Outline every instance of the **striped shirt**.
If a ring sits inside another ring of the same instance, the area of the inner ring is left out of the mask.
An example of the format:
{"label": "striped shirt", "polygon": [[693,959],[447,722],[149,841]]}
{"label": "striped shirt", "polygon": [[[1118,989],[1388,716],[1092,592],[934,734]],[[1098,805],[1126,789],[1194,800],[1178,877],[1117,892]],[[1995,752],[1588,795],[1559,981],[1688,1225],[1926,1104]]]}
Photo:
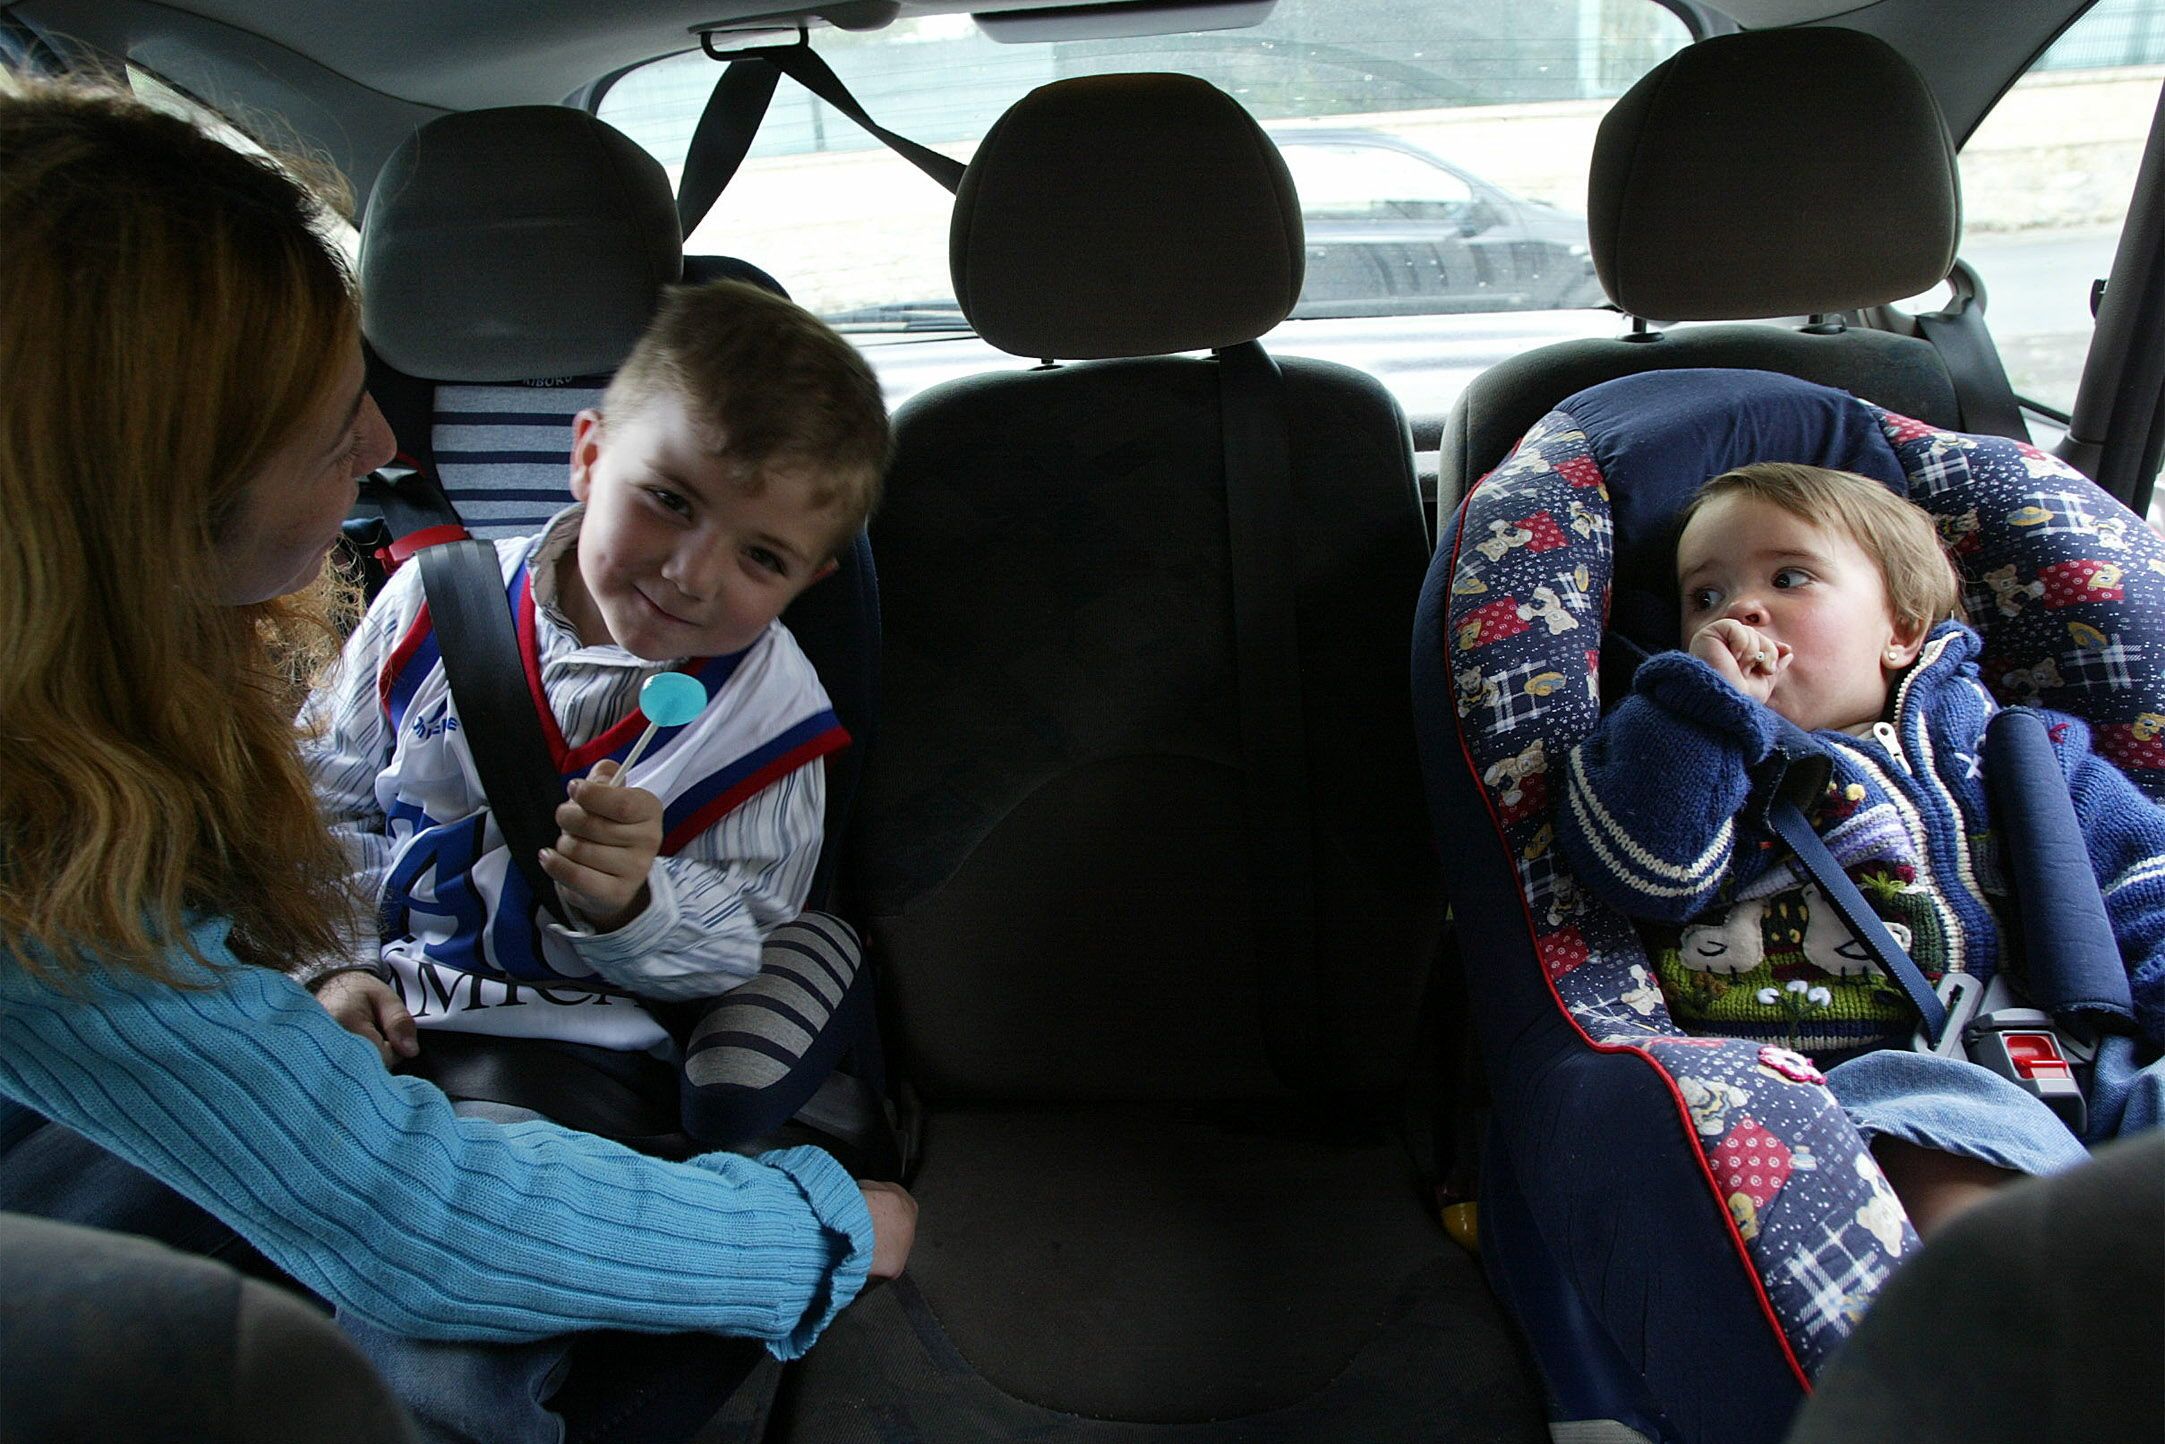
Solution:
{"label": "striped shirt", "polygon": [[[648,876],[649,904],[640,915],[608,934],[546,921],[539,931],[550,969],[545,992],[479,980],[444,964],[440,947],[427,958],[412,939],[378,935],[375,917],[354,920],[350,963],[382,971],[386,962],[417,1024],[511,1035],[569,1038],[616,1048],[662,1047],[665,1033],[637,1004],[560,984],[558,977],[592,976],[657,1001],[716,995],[757,974],[764,934],[801,911],[818,858],[825,798],[824,768],[797,764],[752,794],[655,861]],[[337,676],[304,707],[304,757],[333,830],[349,847],[358,895],[379,902],[412,832],[385,812],[411,749],[401,749],[396,690],[431,670],[418,662],[401,670],[424,598],[417,565],[394,575],[346,646]],[[582,507],[560,512],[536,539],[497,543],[508,567],[524,558],[533,598],[533,635],[543,688],[564,744],[573,751],[589,747],[633,714],[640,685],[672,663],[647,661],[613,645],[585,646],[557,606],[555,571],[575,547]],[[776,624],[759,645],[783,649],[784,677],[803,677],[819,710],[827,705],[786,631]],[[486,804],[475,784],[468,811]]]}

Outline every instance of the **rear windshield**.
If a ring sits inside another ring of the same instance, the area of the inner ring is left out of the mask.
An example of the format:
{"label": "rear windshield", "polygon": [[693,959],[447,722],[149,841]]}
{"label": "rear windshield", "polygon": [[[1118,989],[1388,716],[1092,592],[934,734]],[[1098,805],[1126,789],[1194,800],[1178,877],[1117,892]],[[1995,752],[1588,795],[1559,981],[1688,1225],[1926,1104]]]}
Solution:
{"label": "rear windshield", "polygon": [[[966,14],[909,19],[869,35],[817,30],[812,43],[879,123],[963,161],[1002,110],[1033,88],[1056,79],[1096,73],[1171,70],[1203,77],[1236,97],[1271,131],[1297,180],[1308,234],[1307,279],[1297,318],[1588,308],[1603,303],[1587,254],[1583,201],[1594,128],[1616,94],[1690,39],[1678,17],[1648,0],[1495,0],[1447,7],[1414,0],[1282,0],[1260,25],[1166,36],[1009,44],[993,40]],[[848,329],[957,330],[947,268],[948,194],[842,116],[785,78],[745,166],[685,249],[743,257],[785,278],[796,299]],[[721,67],[698,51],[643,66],[611,86],[598,110],[678,173],[693,128]]]}

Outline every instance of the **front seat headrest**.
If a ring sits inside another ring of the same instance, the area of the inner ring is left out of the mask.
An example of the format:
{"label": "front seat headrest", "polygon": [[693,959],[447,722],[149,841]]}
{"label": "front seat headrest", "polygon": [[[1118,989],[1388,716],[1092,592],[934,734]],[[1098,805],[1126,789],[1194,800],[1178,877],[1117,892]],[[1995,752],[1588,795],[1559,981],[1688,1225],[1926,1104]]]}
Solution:
{"label": "front seat headrest", "polygon": [[1648,73],[1617,102],[1599,127],[1591,164],[1588,206],[1591,256],[1604,291],[1628,314],[1669,321],[1742,319],[1835,312],[1891,302],[1927,291],[1947,277],[1955,258],[1961,219],[1955,154],[1938,104],[1917,69],[1877,37],[1846,29],[1807,27],[1725,35],[1688,46]]}
{"label": "front seat headrest", "polygon": [[1235,100],[1206,82],[1189,76],[1145,73],[1082,77],[1041,86],[1011,107],[984,136],[961,181],[953,214],[950,258],[957,302],[983,339],[1011,354],[1041,358],[1086,359],[1204,349],[1250,341],[1284,320],[1300,293],[1305,260],[1303,227],[1291,177],[1270,138]]}
{"label": "front seat headrest", "polygon": [[442,381],[496,382],[605,373],[619,365],[653,314],[661,289],[680,277],[681,241],[672,189],[661,165],[622,133],[584,112],[561,106],[522,106],[446,115],[421,127],[392,153],[374,186],[364,218],[360,256],[363,334],[382,358],[406,374]]}

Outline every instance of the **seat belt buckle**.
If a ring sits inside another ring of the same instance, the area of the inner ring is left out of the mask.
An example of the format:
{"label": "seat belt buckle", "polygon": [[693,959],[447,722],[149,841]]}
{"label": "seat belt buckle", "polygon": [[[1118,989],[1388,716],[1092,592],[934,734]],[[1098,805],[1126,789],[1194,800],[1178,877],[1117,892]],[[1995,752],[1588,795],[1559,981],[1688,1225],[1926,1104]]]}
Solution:
{"label": "seat belt buckle", "polygon": [[1965,1030],[1984,1002],[1987,984],[1969,973],[1950,971],[1943,974],[1934,991],[1946,1010],[1946,1021],[1937,1044],[1933,1042],[1922,1025],[1917,1029],[1912,1040],[1912,1051],[1954,1057],[1963,1057]]}
{"label": "seat belt buckle", "polygon": [[2065,1046],[2049,1014],[2027,1008],[2006,1008],[1975,1016],[1961,1032],[1969,1060],[1990,1070],[2049,1106],[2078,1138],[2083,1134],[2087,1122],[2086,1105],[2074,1070],[2080,1060]]}

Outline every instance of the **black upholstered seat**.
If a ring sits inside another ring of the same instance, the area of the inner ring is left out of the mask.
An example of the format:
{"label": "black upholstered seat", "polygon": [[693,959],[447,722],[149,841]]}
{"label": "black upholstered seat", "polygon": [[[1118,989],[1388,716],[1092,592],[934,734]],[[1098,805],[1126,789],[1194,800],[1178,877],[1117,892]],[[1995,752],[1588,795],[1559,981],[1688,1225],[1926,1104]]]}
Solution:
{"label": "black upholstered seat", "polygon": [[[1427,549],[1404,416],[1373,378],[1326,362],[1281,360],[1293,484],[1284,540],[1298,637],[1281,654],[1302,697],[1304,783],[1243,743],[1240,570],[1229,535],[1227,476],[1218,359],[1169,353],[1242,344],[1282,319],[1300,288],[1299,210],[1274,148],[1230,98],[1185,76],[1123,75],[1057,83],[1026,97],[985,137],[960,190],[952,240],[957,295],[983,336],[1025,357],[1091,358],[960,380],[922,394],[901,411],[887,502],[874,524],[886,603],[881,750],[869,767],[849,876],[890,998],[903,1065],[922,1102],[919,1236],[907,1276],[851,1307],[796,1371],[782,1420],[790,1440],[1154,1437],[1261,1440],[1540,1439],[1537,1391],[1472,1258],[1445,1237],[1399,1124],[1443,915],[1411,742],[1407,636]],[[1274,949],[1296,918],[1251,848],[1255,783],[1300,789],[1313,817],[1291,860],[1314,886],[1314,937]]]}
{"label": "black upholstered seat", "polygon": [[[1444,426],[1438,500],[1445,513],[1558,401],[1603,380],[1660,368],[1725,368],[1775,371],[1840,389],[1933,424],[1972,431],[1999,429],[1961,383],[1964,369],[1922,334],[1841,325],[1837,314],[1887,305],[1938,286],[1954,266],[1962,216],[1954,151],[1936,101],[1918,71],[1880,39],[1847,29],[1810,27],[1730,34],[1689,46],[1649,72],[1619,100],[1600,126],[1589,179],[1589,245],[1603,290],[1627,315],[1683,325],[1630,336],[1567,342],[1527,351],[1483,372],[1460,396]],[[1980,323],[1959,332],[1982,351],[1986,365],[1967,374],[2005,386]]]}

